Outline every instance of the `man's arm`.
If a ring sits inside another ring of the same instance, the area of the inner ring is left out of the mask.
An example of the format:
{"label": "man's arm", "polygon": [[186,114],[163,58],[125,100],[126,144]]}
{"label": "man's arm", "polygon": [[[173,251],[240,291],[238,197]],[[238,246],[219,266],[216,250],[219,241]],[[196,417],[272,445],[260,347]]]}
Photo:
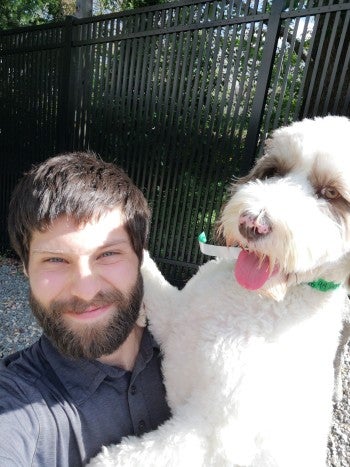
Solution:
{"label": "man's arm", "polygon": [[36,452],[39,435],[39,423],[32,405],[26,396],[12,383],[1,380],[0,385],[0,465],[2,467],[22,466],[25,467],[31,465]]}

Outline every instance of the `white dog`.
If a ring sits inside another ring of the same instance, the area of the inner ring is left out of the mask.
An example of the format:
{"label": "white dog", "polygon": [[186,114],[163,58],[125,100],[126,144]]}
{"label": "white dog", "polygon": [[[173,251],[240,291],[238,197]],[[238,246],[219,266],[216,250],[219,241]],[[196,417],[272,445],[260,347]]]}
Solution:
{"label": "white dog", "polygon": [[107,448],[90,463],[95,466],[177,466],[321,467],[326,465],[326,448],[332,413],[333,367],[347,297],[344,285],[350,270],[350,121],[343,117],[327,117],[301,121],[275,131],[266,145],[265,153],[248,176],[233,185],[231,196],[222,213],[219,229],[229,246],[238,244],[242,249],[235,264],[230,260],[218,259],[205,264],[180,293],[164,280],[151,260],[146,260],[143,269],[145,285],[145,302],[152,332],[160,344],[164,353],[163,368],[168,398],[173,416],[157,430],[140,438],[130,437],[119,445]]}

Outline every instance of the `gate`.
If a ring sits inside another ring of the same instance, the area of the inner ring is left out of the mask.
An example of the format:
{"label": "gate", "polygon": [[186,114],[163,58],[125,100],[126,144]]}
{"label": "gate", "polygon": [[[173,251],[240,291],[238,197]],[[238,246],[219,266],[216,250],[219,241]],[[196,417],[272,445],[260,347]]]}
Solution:
{"label": "gate", "polygon": [[231,179],[247,172],[262,149],[266,136],[273,128],[307,116],[334,114],[350,115],[350,5],[348,1],[288,1],[184,0],[179,2],[86,19],[67,18],[64,23],[17,29],[0,33],[0,102],[1,200],[0,211],[3,221],[0,233],[1,251],[9,249],[5,223],[10,193],[19,175],[33,164],[59,152],[74,150],[91,150],[121,165],[146,195],[153,212],[149,249],[169,281],[182,285],[204,260],[197,246],[197,235],[203,231],[212,239],[217,218]]}

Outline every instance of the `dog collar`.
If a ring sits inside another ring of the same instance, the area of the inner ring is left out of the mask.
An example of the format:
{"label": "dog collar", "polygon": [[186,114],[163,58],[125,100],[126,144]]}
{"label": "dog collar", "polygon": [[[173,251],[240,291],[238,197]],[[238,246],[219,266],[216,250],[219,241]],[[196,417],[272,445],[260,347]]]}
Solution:
{"label": "dog collar", "polygon": [[342,284],[338,283],[335,283],[331,281],[327,281],[321,278],[315,281],[309,282],[307,284],[311,287],[322,292],[326,292],[337,289]]}
{"label": "dog collar", "polygon": [[207,242],[206,236],[203,231],[198,237],[199,244],[201,252],[206,255],[210,256],[214,256],[219,258],[232,259],[237,259],[240,252],[242,248],[234,247],[219,246],[205,243]]}

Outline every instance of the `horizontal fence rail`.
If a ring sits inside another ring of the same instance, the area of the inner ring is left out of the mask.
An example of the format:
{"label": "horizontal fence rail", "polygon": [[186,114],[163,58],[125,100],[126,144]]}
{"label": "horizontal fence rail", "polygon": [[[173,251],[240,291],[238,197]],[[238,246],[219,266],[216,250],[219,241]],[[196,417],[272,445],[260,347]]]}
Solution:
{"label": "horizontal fence rail", "polygon": [[[222,0],[218,1],[184,1],[115,14],[78,20],[70,17],[63,23],[0,32],[0,88],[1,214],[5,220],[10,193],[16,180],[30,165],[58,152],[74,150],[91,150],[121,165],[145,194],[152,208],[153,216],[149,247],[167,278],[176,285],[182,285],[204,260],[198,248],[197,235],[204,230],[211,241],[230,180],[249,171],[257,155],[261,154],[266,137],[272,129],[307,116],[334,114],[350,115],[350,26],[350,6],[348,1],[247,1]],[[0,242],[1,250],[9,248],[4,222]]]}

